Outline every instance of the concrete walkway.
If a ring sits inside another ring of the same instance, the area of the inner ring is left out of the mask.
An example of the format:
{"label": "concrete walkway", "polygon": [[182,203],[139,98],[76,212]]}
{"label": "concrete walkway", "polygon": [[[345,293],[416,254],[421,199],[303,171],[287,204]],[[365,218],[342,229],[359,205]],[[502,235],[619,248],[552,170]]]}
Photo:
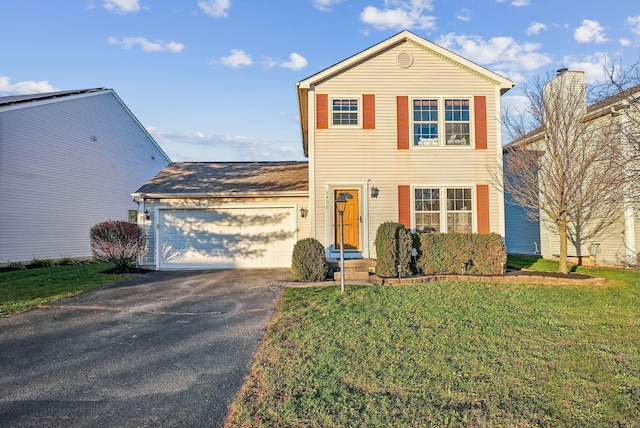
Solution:
{"label": "concrete walkway", "polygon": [[228,405],[238,391],[249,371],[253,356],[263,336],[264,330],[290,276],[289,269],[277,270],[239,270],[199,272],[151,272],[140,277],[79,295],[42,308],[0,319],[0,427],[216,427],[222,425]]}

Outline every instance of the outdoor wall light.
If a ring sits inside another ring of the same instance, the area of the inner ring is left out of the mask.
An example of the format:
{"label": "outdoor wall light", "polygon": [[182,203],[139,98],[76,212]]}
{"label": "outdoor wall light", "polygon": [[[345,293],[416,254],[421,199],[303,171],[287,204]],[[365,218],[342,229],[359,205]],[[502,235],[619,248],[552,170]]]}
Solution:
{"label": "outdoor wall light", "polygon": [[303,207],[300,210],[300,214],[302,218],[306,218],[308,214],[308,209],[307,209]]}
{"label": "outdoor wall light", "polygon": [[144,214],[146,220],[149,220],[151,216],[148,210],[145,210],[143,214]]}
{"label": "outdoor wall light", "polygon": [[373,198],[377,198],[379,194],[379,188],[378,188],[375,186],[374,185],[371,189],[371,197]]}

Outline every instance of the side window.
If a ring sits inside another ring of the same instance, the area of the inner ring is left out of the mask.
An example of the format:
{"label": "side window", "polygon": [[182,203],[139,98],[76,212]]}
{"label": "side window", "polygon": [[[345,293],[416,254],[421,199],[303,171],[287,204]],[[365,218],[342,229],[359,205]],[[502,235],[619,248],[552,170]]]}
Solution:
{"label": "side window", "polygon": [[451,145],[466,146],[470,145],[470,103],[469,99],[445,99],[445,139],[446,145]]}
{"label": "side window", "polygon": [[415,99],[413,102],[413,142],[414,146],[438,146],[438,99]]}
{"label": "side window", "polygon": [[358,99],[332,99],[331,112],[332,110],[332,125],[358,125]]}

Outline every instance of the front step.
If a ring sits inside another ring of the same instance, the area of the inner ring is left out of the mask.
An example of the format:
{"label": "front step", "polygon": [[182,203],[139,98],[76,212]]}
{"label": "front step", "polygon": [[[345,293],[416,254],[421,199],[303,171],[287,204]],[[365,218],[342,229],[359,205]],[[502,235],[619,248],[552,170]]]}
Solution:
{"label": "front step", "polygon": [[[349,259],[345,261],[345,280],[354,281],[368,281],[370,273],[375,272],[376,260],[374,259]],[[333,277],[336,281],[341,280],[340,264],[340,260],[332,259],[328,261],[330,268],[333,273]]]}

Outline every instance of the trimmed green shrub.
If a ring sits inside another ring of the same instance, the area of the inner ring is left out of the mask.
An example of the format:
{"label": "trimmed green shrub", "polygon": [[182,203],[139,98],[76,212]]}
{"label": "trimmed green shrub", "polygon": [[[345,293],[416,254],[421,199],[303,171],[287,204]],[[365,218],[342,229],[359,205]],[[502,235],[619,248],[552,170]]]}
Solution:
{"label": "trimmed green shrub", "polygon": [[295,281],[320,281],[326,278],[328,271],[328,265],[324,246],[316,238],[306,238],[297,242],[294,246],[292,257],[292,279]]}
{"label": "trimmed green shrub", "polygon": [[9,262],[6,268],[6,269],[10,271],[25,270],[26,268],[25,264],[22,262]]}
{"label": "trimmed green shrub", "polygon": [[407,276],[411,273],[410,266],[412,243],[412,238],[410,232],[401,223],[393,222],[385,222],[378,227],[375,240],[376,254],[376,275],[383,277],[397,277],[399,268],[401,276]]}
{"label": "trimmed green shrub", "polygon": [[66,266],[78,264],[78,262],[76,259],[69,257],[65,257],[63,258],[58,260],[57,264],[61,266]]}
{"label": "trimmed green shrub", "polygon": [[422,254],[418,263],[419,268],[425,275],[436,274],[498,275],[503,273],[503,269],[506,262],[506,251],[500,235],[496,234],[436,233],[434,234],[421,234],[420,239]]}
{"label": "trimmed green shrub", "polygon": [[55,265],[54,264],[53,260],[49,259],[43,259],[33,258],[29,264],[30,269],[31,268],[43,268],[52,267]]}
{"label": "trimmed green shrub", "polygon": [[90,245],[93,256],[98,260],[115,264],[116,268],[121,269],[126,268],[134,262],[147,251],[147,239],[145,231],[137,224],[124,221],[118,221],[110,220],[94,225],[90,231]]}

